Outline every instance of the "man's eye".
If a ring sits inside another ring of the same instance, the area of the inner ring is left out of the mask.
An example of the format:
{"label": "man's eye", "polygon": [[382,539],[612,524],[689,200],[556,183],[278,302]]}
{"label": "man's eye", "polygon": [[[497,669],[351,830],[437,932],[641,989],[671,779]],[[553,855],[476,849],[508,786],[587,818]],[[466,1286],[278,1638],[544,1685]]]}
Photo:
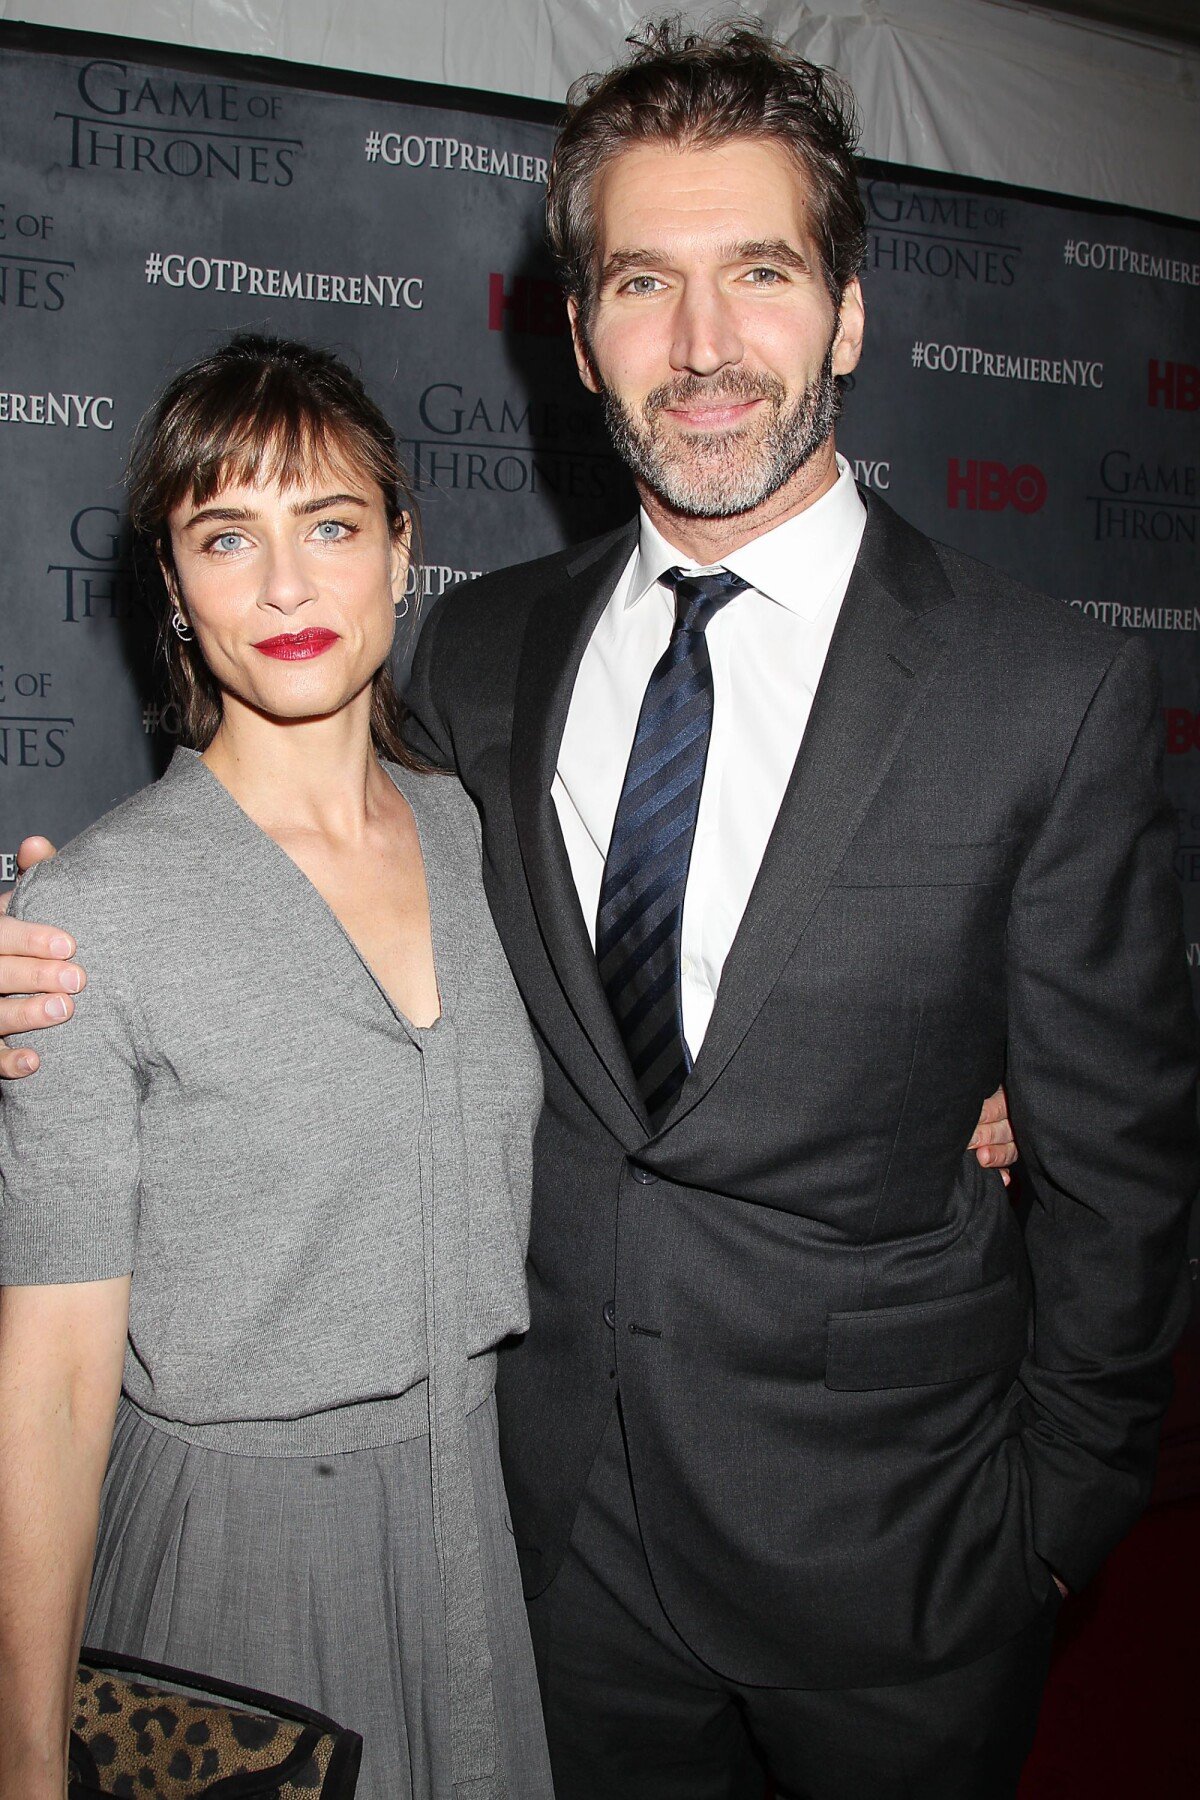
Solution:
{"label": "man's eye", "polygon": [[623,291],[637,295],[646,295],[653,292],[662,285],[658,278],[651,275],[644,275],[633,276],[626,284]]}
{"label": "man's eye", "polygon": [[774,285],[783,281],[784,277],[780,271],[770,267],[763,266],[753,268],[746,273],[752,285]]}

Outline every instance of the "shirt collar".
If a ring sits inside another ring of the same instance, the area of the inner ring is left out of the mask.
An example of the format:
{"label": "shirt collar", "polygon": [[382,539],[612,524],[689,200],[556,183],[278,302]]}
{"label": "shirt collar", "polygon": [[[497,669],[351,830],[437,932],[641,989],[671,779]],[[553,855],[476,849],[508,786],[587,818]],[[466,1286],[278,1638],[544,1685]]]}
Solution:
{"label": "shirt collar", "polygon": [[[865,524],[866,510],[846,460],[837,455],[838,479],[817,502],[732,553],[719,566],[730,569],[768,599],[806,618],[815,617],[857,554]],[[639,516],[639,545],[625,604],[630,609],[654,590],[668,568],[679,567],[690,573],[702,568],[666,541],[642,509]]]}

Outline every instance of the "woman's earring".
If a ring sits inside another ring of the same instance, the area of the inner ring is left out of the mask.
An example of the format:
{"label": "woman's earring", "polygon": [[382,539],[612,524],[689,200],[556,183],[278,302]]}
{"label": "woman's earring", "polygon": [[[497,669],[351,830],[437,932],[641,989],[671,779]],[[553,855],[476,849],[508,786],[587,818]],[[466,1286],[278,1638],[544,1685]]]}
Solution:
{"label": "woman's earring", "polygon": [[402,599],[401,603],[395,606],[395,618],[397,622],[405,618],[408,614],[410,605],[408,596],[405,594]]}
{"label": "woman's earring", "polygon": [[183,644],[193,641],[194,633],[184,618],[180,609],[176,607],[172,614],[170,623],[178,638]]}

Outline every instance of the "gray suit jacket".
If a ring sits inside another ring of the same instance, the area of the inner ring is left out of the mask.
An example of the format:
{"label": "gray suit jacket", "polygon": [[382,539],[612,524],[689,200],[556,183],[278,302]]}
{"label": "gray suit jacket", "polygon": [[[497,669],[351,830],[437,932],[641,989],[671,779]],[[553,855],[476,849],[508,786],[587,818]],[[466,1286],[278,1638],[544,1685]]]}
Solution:
{"label": "gray suit jacket", "polygon": [[[1185,1315],[1184,1216],[1198,1177],[1194,1035],[1172,865],[1173,821],[1159,789],[1157,680],[1148,650],[923,537],[871,494],[868,526],[791,782],[723,978],[707,1037],[676,1109],[652,1136],[597,974],[549,791],[579,657],[634,543],[633,530],[471,584],[440,605],[422,634],[410,692],[416,743],[456,768],[482,810],[488,897],[542,1047],[548,1099],[536,1142],[529,1336],[501,1359],[500,1398],[505,1471],[529,1591],[552,1579],[614,1393],[620,1388],[643,1536],[659,1593],[680,1634],[717,1670],[744,1683],[812,1686],[896,1682],[984,1654],[1030,1621],[1051,1594],[1050,1569],[1081,1586],[1145,1503],[1172,1347]],[[964,1153],[981,1101],[1004,1078],[1033,1200],[1023,1231],[1000,1180]]]}

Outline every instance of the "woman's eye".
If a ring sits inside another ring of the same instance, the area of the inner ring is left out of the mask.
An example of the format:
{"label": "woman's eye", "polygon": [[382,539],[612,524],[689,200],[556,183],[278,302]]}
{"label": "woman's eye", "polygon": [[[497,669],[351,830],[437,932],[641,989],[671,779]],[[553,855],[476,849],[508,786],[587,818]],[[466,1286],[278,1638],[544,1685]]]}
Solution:
{"label": "woman's eye", "polygon": [[350,528],[340,521],[327,520],[319,522],[314,534],[318,541],[329,542],[335,542],[346,536],[350,535]]}
{"label": "woman's eye", "polygon": [[222,534],[214,540],[214,548],[222,553],[230,553],[236,551],[244,541],[241,533],[230,531]]}

